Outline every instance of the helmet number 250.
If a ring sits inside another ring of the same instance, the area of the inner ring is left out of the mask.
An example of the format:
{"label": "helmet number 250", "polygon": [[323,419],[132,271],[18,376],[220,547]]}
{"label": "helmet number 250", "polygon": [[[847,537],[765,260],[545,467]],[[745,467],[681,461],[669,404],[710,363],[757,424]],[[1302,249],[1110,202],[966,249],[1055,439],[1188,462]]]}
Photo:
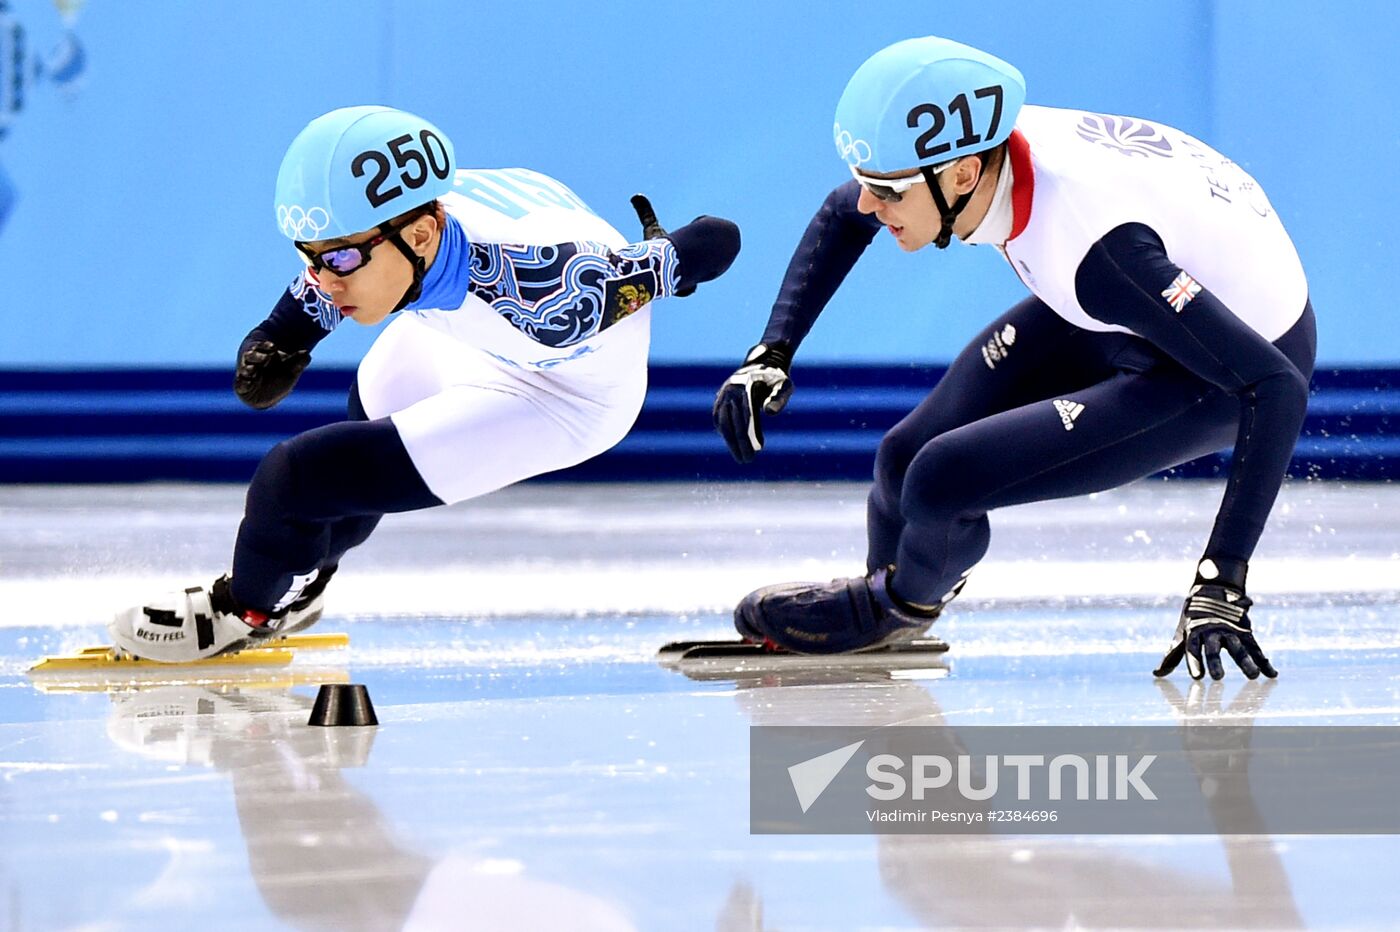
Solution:
{"label": "helmet number 250", "polygon": [[[914,146],[918,159],[931,159],[950,152],[954,146],[961,148],[979,143],[984,137],[974,131],[971,109],[967,94],[959,94],[946,106],[949,112],[958,114],[961,119],[963,135],[951,143],[944,142],[934,146],[933,142],[944,129],[947,119],[943,108],[933,103],[922,103],[912,108],[907,115],[907,126],[912,129],[919,128],[923,116],[927,115],[932,118],[932,125],[916,139]],[[1001,120],[1003,105],[1003,89],[999,84],[976,89],[973,94],[977,99],[994,98],[993,110],[985,138],[995,137]]]}
{"label": "helmet number 250", "polygon": [[[450,161],[445,144],[430,130],[424,130],[417,135],[421,150],[413,146],[414,138],[408,133],[387,141],[386,147],[393,160],[393,167],[384,152],[374,149],[362,152],[353,159],[351,166],[352,175],[357,178],[365,177],[368,163],[373,163],[374,173],[366,187],[365,194],[371,206],[377,208],[404,193],[404,186],[411,190],[422,187],[428,180],[429,172],[440,180],[445,179],[450,172]],[[385,189],[384,184],[390,179],[392,167],[399,168],[398,183]],[[409,172],[410,165],[417,171]]]}

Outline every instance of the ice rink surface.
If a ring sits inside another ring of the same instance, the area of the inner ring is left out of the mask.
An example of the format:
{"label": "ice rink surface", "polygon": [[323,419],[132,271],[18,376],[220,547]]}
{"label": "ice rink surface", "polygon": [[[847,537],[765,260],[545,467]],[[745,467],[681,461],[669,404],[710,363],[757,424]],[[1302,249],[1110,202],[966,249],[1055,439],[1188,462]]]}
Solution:
{"label": "ice rink surface", "polygon": [[[748,726],[930,724],[1400,724],[1400,487],[1294,482],[1286,486],[1250,573],[1256,625],[1281,678],[1248,685],[1233,668],[1223,684],[1192,687],[1182,671],[1163,684],[1149,675],[1165,646],[1222,491],[1219,484],[1152,481],[1085,499],[1017,508],[993,515],[993,549],[936,631],[953,645],[943,660],[917,669],[733,671],[662,668],[654,653],[668,639],[729,636],[732,603],[757,584],[859,573],[864,557],[861,485],[527,485],[446,510],[388,518],[374,538],[345,561],[317,630],[349,632],[348,651],[300,655],[290,668],[198,677],[172,675],[105,690],[82,678],[35,680],[24,671],[37,657],[100,641],[106,616],[163,589],[208,583],[227,567],[243,491],[231,486],[8,487],[0,498],[0,929],[899,929],[953,927],[1394,928],[1400,907],[1395,836],[767,836],[749,834]],[[364,682],[380,715],[378,728],[311,728],[305,724],[317,683]]]}

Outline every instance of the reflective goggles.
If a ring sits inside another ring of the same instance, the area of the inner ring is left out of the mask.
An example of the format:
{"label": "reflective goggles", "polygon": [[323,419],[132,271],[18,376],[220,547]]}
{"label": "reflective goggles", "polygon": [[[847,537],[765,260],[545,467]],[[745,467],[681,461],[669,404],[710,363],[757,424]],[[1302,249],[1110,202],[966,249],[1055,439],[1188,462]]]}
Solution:
{"label": "reflective goggles", "polygon": [[[860,186],[880,201],[894,203],[901,201],[904,193],[911,189],[914,185],[926,183],[925,173],[921,170],[912,175],[893,179],[874,178],[861,174],[855,166],[848,166],[853,176]],[[933,167],[931,171],[935,175],[939,174],[956,164],[957,159]]]}
{"label": "reflective goggles", "polygon": [[306,244],[299,242],[294,243],[303,262],[317,272],[328,268],[338,276],[346,276],[361,269],[371,261],[372,250],[415,221],[424,214],[416,214],[395,227],[381,228],[381,232],[371,239],[363,243],[332,248],[319,252],[315,252],[308,248]]}

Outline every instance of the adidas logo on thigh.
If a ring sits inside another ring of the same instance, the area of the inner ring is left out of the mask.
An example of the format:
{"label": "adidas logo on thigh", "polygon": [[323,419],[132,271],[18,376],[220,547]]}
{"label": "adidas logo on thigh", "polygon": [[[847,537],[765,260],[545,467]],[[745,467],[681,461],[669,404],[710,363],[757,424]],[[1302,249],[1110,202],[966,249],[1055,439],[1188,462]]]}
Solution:
{"label": "adidas logo on thigh", "polygon": [[1066,431],[1073,430],[1074,422],[1084,409],[1084,405],[1070,400],[1061,399],[1053,402]]}

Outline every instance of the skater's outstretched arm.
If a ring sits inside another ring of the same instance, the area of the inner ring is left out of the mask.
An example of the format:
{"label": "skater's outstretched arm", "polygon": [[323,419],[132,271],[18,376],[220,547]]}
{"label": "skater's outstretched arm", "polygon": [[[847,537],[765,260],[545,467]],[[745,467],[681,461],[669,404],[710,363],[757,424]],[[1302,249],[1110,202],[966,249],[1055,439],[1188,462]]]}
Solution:
{"label": "skater's outstretched arm", "polygon": [[761,341],[749,350],[742,365],[719,389],[713,410],[714,423],[737,462],[750,463],[763,445],[762,414],[779,414],[789,398],[794,384],[788,375],[794,353],[845,278],[879,230],[880,222],[856,209],[861,189],[854,179],[834,189],[811,220],[791,258]]}
{"label": "skater's outstretched arm", "polygon": [[[570,347],[597,335],[656,299],[684,295],[727,270],[740,249],[739,227],[727,220],[704,215],[676,230],[616,249],[595,241],[566,242],[549,245],[519,245],[471,242],[470,274],[453,289],[424,297],[439,308],[457,308],[469,293],[484,302],[531,340],[553,347]],[[427,306],[420,300],[410,308]]]}
{"label": "skater's outstretched arm", "polygon": [[861,214],[857,208],[861,187],[852,179],[832,191],[809,223],[790,261],[760,342],[769,346],[785,344],[794,352],[881,227],[874,215]]}

